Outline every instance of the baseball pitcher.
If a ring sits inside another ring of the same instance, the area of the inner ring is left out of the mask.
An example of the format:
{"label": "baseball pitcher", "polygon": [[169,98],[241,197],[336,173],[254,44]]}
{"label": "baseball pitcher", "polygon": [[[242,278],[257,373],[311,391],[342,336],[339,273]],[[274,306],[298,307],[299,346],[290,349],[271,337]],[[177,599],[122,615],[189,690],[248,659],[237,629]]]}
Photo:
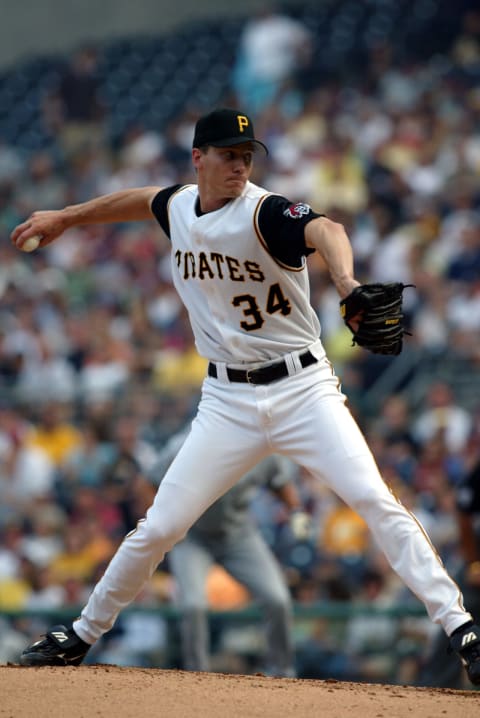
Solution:
{"label": "baseball pitcher", "polygon": [[20,249],[33,235],[40,239],[39,252],[72,226],[156,219],[170,243],[173,285],[187,308],[198,352],[209,361],[198,410],[189,434],[167,472],[145,517],[122,543],[73,626],[51,629],[45,638],[26,648],[20,659],[23,665],[80,663],[89,647],[111,628],[119,612],[132,601],[165,555],[209,507],[265,456],[275,453],[288,457],[332,489],[364,519],[394,570],[423,602],[432,621],[440,624],[467,670],[471,681],[480,685],[480,630],[464,607],[462,594],[443,566],[425,531],[385,484],[364,437],[349,410],[321,341],[319,320],[311,304],[306,256],[318,251],[339,294],[342,314],[357,343],[372,351],[394,356],[401,351],[404,332],[400,298],[404,285],[360,284],[355,278],[351,245],[343,226],[317,213],[305,203],[291,201],[251,182],[255,151],[267,149],[255,136],[251,117],[238,109],[220,108],[202,117],[196,122],[191,155],[197,183],[167,187],[145,187],[117,192],[59,210],[35,212],[12,231],[11,240]]}

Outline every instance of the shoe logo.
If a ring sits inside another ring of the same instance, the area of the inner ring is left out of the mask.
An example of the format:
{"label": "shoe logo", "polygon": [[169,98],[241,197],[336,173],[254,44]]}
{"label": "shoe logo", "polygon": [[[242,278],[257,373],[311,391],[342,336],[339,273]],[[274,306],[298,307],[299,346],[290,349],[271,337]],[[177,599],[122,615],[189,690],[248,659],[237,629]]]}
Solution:
{"label": "shoe logo", "polygon": [[477,639],[477,635],[473,632],[469,632],[463,636],[461,646],[463,647],[465,646],[472,641]]}
{"label": "shoe logo", "polygon": [[52,632],[51,634],[57,641],[61,643],[67,641],[69,637],[68,636],[65,632]]}

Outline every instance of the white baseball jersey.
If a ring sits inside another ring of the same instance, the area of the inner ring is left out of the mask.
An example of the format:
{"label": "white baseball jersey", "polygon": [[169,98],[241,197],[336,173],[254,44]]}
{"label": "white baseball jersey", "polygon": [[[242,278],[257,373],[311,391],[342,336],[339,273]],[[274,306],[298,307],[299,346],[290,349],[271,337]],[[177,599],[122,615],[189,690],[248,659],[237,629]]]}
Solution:
{"label": "white baseball jersey", "polygon": [[[318,340],[320,329],[318,318],[310,304],[309,282],[305,256],[299,266],[289,266],[272,256],[258,223],[259,212],[269,193],[264,189],[248,182],[241,196],[216,211],[198,216],[198,190],[196,184],[180,187],[168,200],[168,221],[172,250],[172,268],[174,285],[188,310],[198,352],[209,360],[226,362],[230,365],[274,360],[290,352],[303,349]],[[297,207],[298,219],[308,215],[316,217],[306,205],[294,205],[289,208],[291,221],[297,218],[292,216],[293,208]]]}

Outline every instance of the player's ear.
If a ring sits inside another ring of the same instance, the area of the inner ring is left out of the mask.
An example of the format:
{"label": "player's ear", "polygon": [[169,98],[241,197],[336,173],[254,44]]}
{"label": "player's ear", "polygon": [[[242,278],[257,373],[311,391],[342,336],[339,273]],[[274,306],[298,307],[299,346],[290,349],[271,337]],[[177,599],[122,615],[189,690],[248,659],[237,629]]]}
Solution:
{"label": "player's ear", "polygon": [[194,167],[197,169],[201,158],[204,153],[201,149],[197,148],[193,148],[192,151],[192,162]]}

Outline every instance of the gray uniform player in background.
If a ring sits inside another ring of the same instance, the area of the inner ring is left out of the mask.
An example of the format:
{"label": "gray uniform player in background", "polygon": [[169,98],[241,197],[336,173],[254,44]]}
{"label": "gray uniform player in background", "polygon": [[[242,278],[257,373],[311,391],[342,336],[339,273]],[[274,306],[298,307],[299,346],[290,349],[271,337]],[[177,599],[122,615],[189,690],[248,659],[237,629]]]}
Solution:
{"label": "gray uniform player in background", "polygon": [[[213,564],[221,565],[238,581],[248,589],[253,599],[258,602],[264,612],[266,645],[265,672],[273,676],[295,676],[294,653],[291,634],[292,608],[290,593],[279,564],[251,517],[250,503],[258,487],[267,487],[279,497],[292,512],[290,525],[294,539],[307,538],[310,528],[308,515],[301,510],[294,482],[298,469],[292,462],[278,455],[272,455],[261,462],[204,513],[191,528],[184,539],[173,547],[169,554],[169,565],[177,583],[179,604],[182,612],[181,631],[183,668],[187,670],[210,671],[210,633],[208,620],[207,579],[209,570]],[[149,473],[150,480],[159,484],[184,441],[189,431],[181,431],[170,439]]]}

